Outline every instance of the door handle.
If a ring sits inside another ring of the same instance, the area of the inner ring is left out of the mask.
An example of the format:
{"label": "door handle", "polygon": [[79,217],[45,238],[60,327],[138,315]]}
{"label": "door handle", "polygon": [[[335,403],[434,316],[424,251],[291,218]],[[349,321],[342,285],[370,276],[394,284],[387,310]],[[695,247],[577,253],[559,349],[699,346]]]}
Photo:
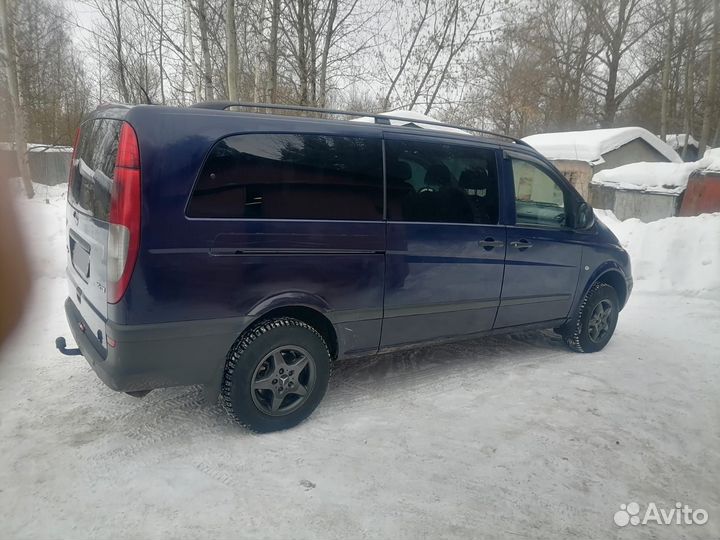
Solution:
{"label": "door handle", "polygon": [[510,242],[511,246],[520,250],[525,250],[533,246],[534,245],[530,242],[526,240],[522,240],[518,241],[514,241]]}
{"label": "door handle", "polygon": [[496,247],[504,247],[504,241],[497,241],[490,237],[483,240],[477,242],[478,246],[481,247],[487,251],[489,251]]}

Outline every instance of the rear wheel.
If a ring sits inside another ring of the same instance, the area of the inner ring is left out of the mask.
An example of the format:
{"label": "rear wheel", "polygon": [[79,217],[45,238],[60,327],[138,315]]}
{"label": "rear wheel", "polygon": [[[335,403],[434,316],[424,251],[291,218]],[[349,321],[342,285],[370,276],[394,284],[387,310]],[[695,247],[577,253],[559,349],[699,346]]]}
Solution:
{"label": "rear wheel", "polygon": [[295,426],[310,415],[322,399],[327,388],[330,369],[330,355],[324,339],[314,328],[299,320],[290,318],[281,318],[261,322],[246,332],[237,340],[228,354],[222,386],[223,401],[226,408],[235,419],[253,431],[266,432],[286,429]]}
{"label": "rear wheel", "polygon": [[609,284],[598,282],[593,285],[585,296],[576,316],[561,330],[561,334],[570,348],[577,352],[595,352],[604,348],[611,338],[616,327],[619,311],[619,304],[617,294],[614,288]]}

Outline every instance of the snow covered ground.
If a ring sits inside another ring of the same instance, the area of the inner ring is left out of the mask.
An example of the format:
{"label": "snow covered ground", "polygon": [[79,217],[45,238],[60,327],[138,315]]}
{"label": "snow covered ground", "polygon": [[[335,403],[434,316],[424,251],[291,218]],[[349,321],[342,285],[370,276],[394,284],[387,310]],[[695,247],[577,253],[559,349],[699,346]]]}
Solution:
{"label": "snow covered ground", "polygon": [[[408,538],[718,538],[720,534],[720,255],[720,214],[642,224],[633,220],[621,223],[603,214],[633,255],[638,287],[620,318],[616,335],[605,350],[590,356],[570,353],[552,332],[531,332],[340,363],[335,370],[327,397],[309,421],[288,432],[258,436],[234,426],[217,404],[205,403],[197,387],[158,390],[141,400],[105,388],[82,358],[67,358],[54,351],[54,337],[69,334],[64,318],[64,196],[61,188],[40,188],[36,200],[19,202],[35,266],[35,296],[22,327],[0,354],[0,536],[4,538]],[[670,509],[678,501],[709,512],[707,525],[615,526],[612,515],[632,501]]]}

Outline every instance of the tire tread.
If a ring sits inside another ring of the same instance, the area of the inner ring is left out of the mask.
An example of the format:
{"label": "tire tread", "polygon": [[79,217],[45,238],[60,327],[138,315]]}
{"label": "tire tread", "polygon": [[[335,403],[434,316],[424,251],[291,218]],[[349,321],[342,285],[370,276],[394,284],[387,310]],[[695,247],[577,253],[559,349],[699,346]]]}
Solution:
{"label": "tire tread", "polygon": [[563,330],[563,337],[567,346],[572,350],[579,353],[583,353],[587,352],[582,345],[581,341],[582,327],[582,322],[585,309],[590,298],[603,289],[609,289],[615,294],[615,289],[610,285],[604,282],[596,282],[590,288],[583,299],[574,318],[570,322],[566,329]]}
{"label": "tire tread", "polygon": [[232,346],[227,355],[220,393],[222,406],[235,421],[246,429],[254,433],[261,432],[244,421],[240,417],[234,409],[232,397],[233,377],[239,363],[243,361],[245,352],[258,338],[270,331],[285,327],[293,327],[302,329],[310,332],[321,342],[330,358],[330,353],[326,341],[314,327],[300,320],[289,317],[281,317],[259,321],[239,336]]}

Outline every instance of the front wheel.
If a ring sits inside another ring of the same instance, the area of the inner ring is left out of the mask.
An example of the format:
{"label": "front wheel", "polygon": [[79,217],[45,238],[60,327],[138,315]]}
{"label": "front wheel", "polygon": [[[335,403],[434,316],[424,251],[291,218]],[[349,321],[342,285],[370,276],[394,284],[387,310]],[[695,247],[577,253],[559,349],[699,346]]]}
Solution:
{"label": "front wheel", "polygon": [[237,421],[256,432],[267,432],[281,430],[295,426],[310,415],[322,399],[327,389],[330,370],[330,355],[324,339],[314,328],[303,322],[292,318],[280,318],[261,322],[246,332],[237,340],[228,354],[222,387],[223,402],[226,408]]}
{"label": "front wheel", "polygon": [[611,338],[617,325],[619,310],[619,304],[617,294],[614,288],[609,284],[598,282],[593,285],[585,296],[576,316],[562,330],[562,335],[567,345],[574,351],[588,353],[599,351],[604,348]]}

